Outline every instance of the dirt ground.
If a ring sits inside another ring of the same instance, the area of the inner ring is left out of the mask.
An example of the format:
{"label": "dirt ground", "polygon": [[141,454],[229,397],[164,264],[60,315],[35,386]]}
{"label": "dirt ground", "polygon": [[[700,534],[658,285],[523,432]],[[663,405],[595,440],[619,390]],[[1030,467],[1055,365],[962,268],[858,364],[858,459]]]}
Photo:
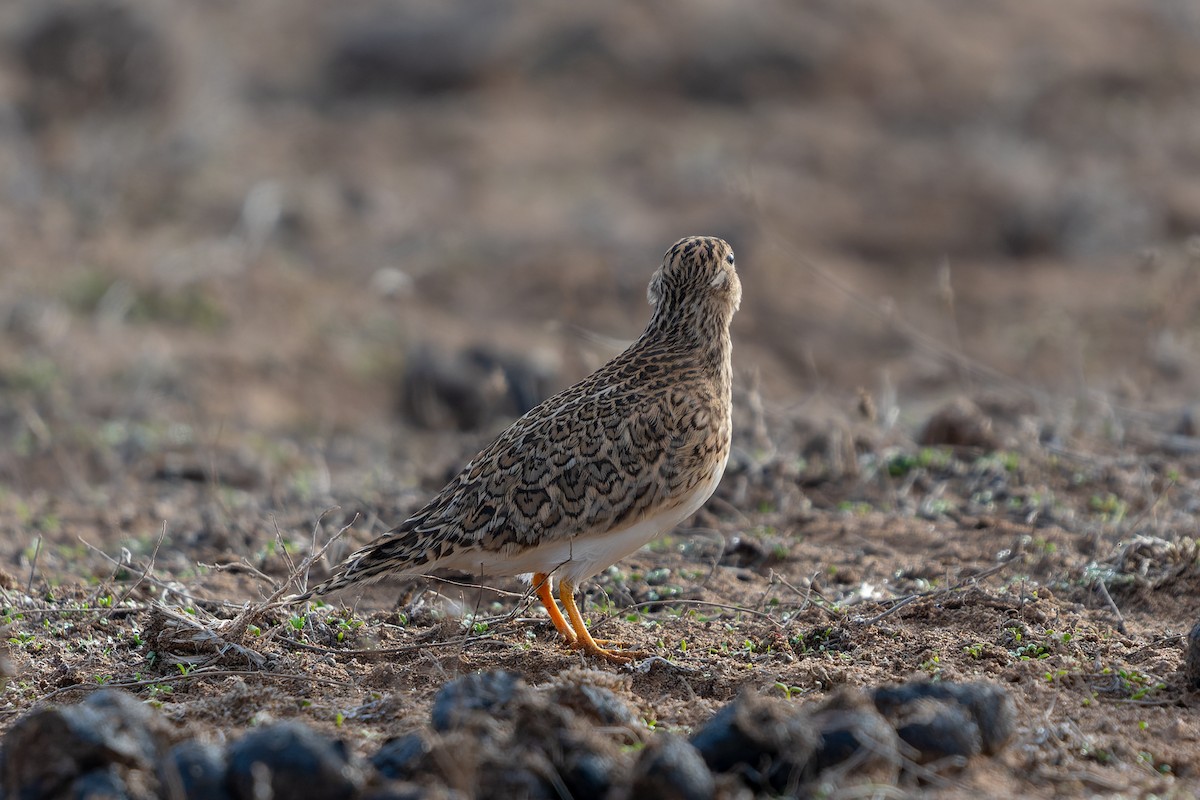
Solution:
{"label": "dirt ground", "polygon": [[[1018,734],[1005,751],[906,792],[939,797],[1195,796],[1200,790],[1200,714],[1183,665],[1188,632],[1200,619],[1200,9],[1188,1],[1093,0],[967,9],[951,1],[764,3],[751,13],[699,2],[683,17],[662,4],[355,3],[280,0],[251,4],[24,3],[0,12],[0,594],[11,668],[0,709],[0,731],[39,703],[71,701],[100,686],[125,686],[169,716],[181,736],[223,741],[269,719],[300,718],[363,753],[427,721],[432,695],[454,675],[502,667],[539,686],[586,669],[607,672],[646,730],[688,733],[746,688],[807,704],[842,686],[873,686],[917,678],[997,681],[1017,700]],[[717,495],[686,525],[610,569],[587,588],[585,610],[596,634],[632,642],[660,656],[629,669],[587,662],[561,645],[519,581],[479,587],[469,577],[380,587],[324,606],[264,606],[306,554],[336,538],[312,574],[405,518],[513,417],[509,391],[523,375],[542,393],[566,386],[617,353],[646,323],[645,284],[667,246],[693,232],[724,236],[736,248],[745,297],[735,323],[735,454]],[[451,355],[476,347],[497,355],[492,367],[464,369]],[[451,389],[412,401],[411,387],[446,376]]]}

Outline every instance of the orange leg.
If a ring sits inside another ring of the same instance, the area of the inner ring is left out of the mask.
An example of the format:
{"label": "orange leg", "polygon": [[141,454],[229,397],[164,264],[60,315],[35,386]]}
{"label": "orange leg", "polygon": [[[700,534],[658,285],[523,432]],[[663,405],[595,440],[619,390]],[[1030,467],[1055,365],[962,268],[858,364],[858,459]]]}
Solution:
{"label": "orange leg", "polygon": [[627,663],[642,654],[636,653],[620,653],[604,649],[590,634],[579,610],[574,601],[574,594],[575,586],[569,580],[560,580],[559,595],[563,607],[575,631],[575,637],[574,646],[582,650],[589,655],[601,658],[616,663]]}
{"label": "orange leg", "polygon": [[562,615],[554,599],[550,586],[550,576],[544,573],[534,573],[532,581],[538,596],[548,612],[552,622],[561,635],[567,640],[568,644],[574,644],[577,637]]}

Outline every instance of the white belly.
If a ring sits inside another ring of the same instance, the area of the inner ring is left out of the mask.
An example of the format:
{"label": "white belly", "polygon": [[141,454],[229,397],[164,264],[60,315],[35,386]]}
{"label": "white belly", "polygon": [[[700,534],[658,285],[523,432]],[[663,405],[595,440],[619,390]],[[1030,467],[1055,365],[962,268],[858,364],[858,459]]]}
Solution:
{"label": "white belly", "polygon": [[[673,528],[696,512],[714,492],[724,472],[727,457],[708,481],[698,485],[679,505],[655,515],[647,517],[628,527],[602,533],[586,532],[572,539],[556,541],[524,550],[501,559],[489,554],[490,565],[478,563],[478,553],[473,554],[476,564],[448,564],[449,558],[441,564],[485,575],[529,575],[536,572],[551,574],[559,580],[566,579],[578,583],[598,573]],[[464,553],[464,561],[473,558],[471,554]]]}

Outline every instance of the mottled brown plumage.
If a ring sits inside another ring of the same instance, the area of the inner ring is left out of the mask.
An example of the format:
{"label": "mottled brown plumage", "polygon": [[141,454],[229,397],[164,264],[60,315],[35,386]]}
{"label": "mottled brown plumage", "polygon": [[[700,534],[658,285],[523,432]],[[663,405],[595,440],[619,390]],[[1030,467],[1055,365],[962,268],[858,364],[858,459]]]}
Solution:
{"label": "mottled brown plumage", "polygon": [[[716,237],[688,237],[672,246],[650,282],[648,297],[654,309],[647,329],[635,343],[591,376],[541,403],[514,423],[476,457],[418,513],[353,554],[325,581],[296,600],[389,576],[426,574],[443,567],[487,575],[529,574],[556,627],[570,643],[593,654],[622,662],[629,657],[600,648],[588,634],[572,598],[575,586],[690,516],[711,494],[723,473],[730,447],[731,344],[728,326],[742,296],[731,247]],[[550,594],[551,575],[560,581],[560,598],[571,622],[564,620]]]}

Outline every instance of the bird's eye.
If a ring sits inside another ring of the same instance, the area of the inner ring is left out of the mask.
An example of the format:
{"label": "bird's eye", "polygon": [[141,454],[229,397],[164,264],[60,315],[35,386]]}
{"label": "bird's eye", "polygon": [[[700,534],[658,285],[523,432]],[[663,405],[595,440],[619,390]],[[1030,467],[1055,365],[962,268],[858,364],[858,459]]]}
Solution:
{"label": "bird's eye", "polygon": [[729,253],[726,258],[726,262],[733,266],[734,263],[734,257],[733,253]]}

